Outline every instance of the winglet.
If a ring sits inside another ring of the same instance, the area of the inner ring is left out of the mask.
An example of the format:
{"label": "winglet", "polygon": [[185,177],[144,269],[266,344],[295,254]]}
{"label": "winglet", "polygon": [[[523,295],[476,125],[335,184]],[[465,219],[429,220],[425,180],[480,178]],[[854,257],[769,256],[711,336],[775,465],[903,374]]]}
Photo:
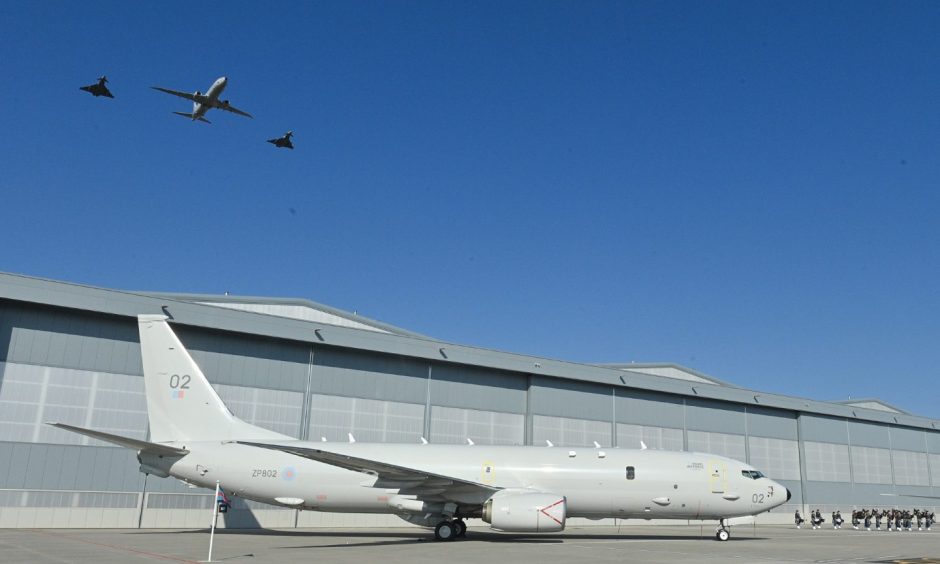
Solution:
{"label": "winglet", "polygon": [[469,446],[471,446],[475,445],[474,441],[470,438],[469,437],[466,439]]}
{"label": "winglet", "polygon": [[427,443],[428,445],[428,441],[425,437],[421,436],[420,439],[421,443],[426,445]]}
{"label": "winglet", "polygon": [[644,441],[640,440],[641,450],[645,450],[648,448]]}
{"label": "winglet", "polygon": [[352,433],[348,433],[348,437],[349,443],[355,443],[356,441]]}
{"label": "winglet", "polygon": [[546,446],[549,447],[553,447],[554,445],[550,440],[546,439]]}

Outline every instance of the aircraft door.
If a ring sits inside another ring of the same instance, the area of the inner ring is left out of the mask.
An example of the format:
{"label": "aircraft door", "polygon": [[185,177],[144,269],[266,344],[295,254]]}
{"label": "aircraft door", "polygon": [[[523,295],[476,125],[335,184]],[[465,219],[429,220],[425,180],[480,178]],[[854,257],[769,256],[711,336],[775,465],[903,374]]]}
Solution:
{"label": "aircraft door", "polygon": [[710,460],[708,463],[708,469],[710,473],[710,488],[712,493],[724,493],[727,485],[727,474],[725,465],[722,461],[716,460]]}

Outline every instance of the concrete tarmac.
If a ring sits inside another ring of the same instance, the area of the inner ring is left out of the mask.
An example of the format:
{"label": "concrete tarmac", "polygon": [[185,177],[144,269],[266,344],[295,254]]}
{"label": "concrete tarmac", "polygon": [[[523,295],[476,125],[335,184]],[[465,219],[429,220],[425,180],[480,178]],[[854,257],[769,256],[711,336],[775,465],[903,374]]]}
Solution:
{"label": "concrete tarmac", "polygon": [[[714,525],[696,526],[640,526],[572,528],[563,533],[546,535],[497,533],[487,529],[469,529],[467,538],[450,542],[434,542],[432,533],[413,528],[389,529],[217,530],[212,561],[252,564],[296,562],[337,563],[448,563],[573,564],[613,562],[674,563],[903,563],[940,563],[940,531],[886,532],[823,529],[816,530],[779,526],[734,526],[730,542],[714,541]],[[209,537],[208,530],[170,530],[0,529],[0,564],[25,563],[64,563],[197,562],[207,560]]]}

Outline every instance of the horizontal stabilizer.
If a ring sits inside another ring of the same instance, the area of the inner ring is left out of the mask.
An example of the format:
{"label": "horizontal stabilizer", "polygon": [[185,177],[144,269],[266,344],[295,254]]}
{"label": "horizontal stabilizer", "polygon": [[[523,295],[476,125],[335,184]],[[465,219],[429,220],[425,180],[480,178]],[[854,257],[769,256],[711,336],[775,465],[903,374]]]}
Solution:
{"label": "horizontal stabilizer", "polygon": [[193,113],[177,112],[173,112],[174,114],[189,118],[189,119],[201,121],[205,123],[212,123],[204,117],[200,117],[196,118]]}
{"label": "horizontal stabilizer", "polygon": [[47,422],[46,424],[69,431],[114,444],[122,447],[145,452],[167,456],[180,456],[188,454],[189,450],[169,446],[120,436],[61,423],[53,422]]}

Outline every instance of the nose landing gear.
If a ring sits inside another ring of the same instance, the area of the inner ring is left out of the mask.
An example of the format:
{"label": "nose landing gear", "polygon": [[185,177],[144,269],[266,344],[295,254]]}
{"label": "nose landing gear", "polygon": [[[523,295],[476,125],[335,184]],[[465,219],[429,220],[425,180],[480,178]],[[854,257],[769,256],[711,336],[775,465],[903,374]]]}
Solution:
{"label": "nose landing gear", "polygon": [[729,540],[730,536],[730,532],[726,528],[724,519],[720,519],[719,526],[716,530],[716,540],[721,541],[725,541]]}

